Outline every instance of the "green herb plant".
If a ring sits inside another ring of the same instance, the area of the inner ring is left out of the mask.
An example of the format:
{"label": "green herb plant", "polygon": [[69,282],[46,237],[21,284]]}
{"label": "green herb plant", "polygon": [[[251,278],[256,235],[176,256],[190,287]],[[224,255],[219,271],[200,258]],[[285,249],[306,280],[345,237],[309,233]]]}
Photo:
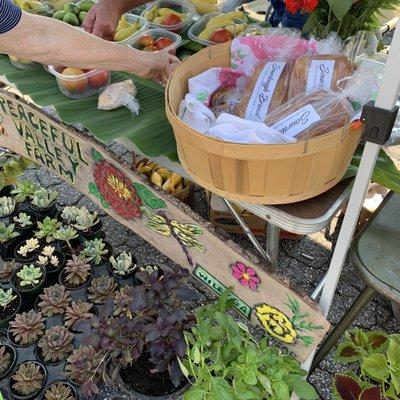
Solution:
{"label": "green herb plant", "polygon": [[18,178],[32,163],[31,161],[25,158],[10,152],[2,152],[0,155],[0,189],[2,189],[8,185],[15,184]]}
{"label": "green herb plant", "polygon": [[32,219],[31,216],[23,212],[20,212],[19,214],[13,217],[13,221],[18,224],[21,228],[26,228],[33,225]]}
{"label": "green herb plant", "polygon": [[24,287],[29,286],[33,286],[38,285],[43,275],[41,268],[36,266],[32,264],[28,265],[24,265],[22,269],[18,272],[17,273],[17,277],[20,278],[19,286]]}
{"label": "green herb plant", "polygon": [[14,238],[19,236],[21,234],[20,233],[15,231],[15,224],[11,224],[7,226],[4,223],[0,222],[0,243],[4,244],[8,242]]}
{"label": "green herb plant", "polygon": [[319,398],[316,391],[305,379],[307,373],[301,369],[300,363],[294,358],[275,346],[270,346],[265,337],[258,343],[251,334],[246,325],[235,321],[227,312],[232,305],[229,296],[229,291],[225,291],[216,303],[197,309],[196,316],[197,323],[191,332],[185,332],[186,348],[186,359],[180,361],[181,369],[193,386],[184,395],[184,400],[240,400],[247,399],[262,400],[266,399],[281,400],[289,400],[293,392],[301,399],[311,400]]}
{"label": "green herb plant", "polygon": [[8,216],[13,213],[16,207],[16,202],[12,197],[4,196],[0,198],[0,217],[4,217]]}
{"label": "green herb plant", "polygon": [[11,194],[14,195],[14,198],[17,203],[21,203],[32,197],[37,189],[37,186],[32,181],[28,180],[19,180],[16,182],[16,186],[11,192]]}
{"label": "green herb plant", "polygon": [[1,306],[4,310],[15,298],[16,300],[17,296],[13,294],[13,290],[11,289],[6,290],[2,289],[0,289],[0,308]]}
{"label": "green herb plant", "polygon": [[39,209],[44,209],[51,206],[58,198],[60,194],[56,191],[48,190],[44,188],[38,188],[34,193],[32,197],[32,204],[38,208]]}

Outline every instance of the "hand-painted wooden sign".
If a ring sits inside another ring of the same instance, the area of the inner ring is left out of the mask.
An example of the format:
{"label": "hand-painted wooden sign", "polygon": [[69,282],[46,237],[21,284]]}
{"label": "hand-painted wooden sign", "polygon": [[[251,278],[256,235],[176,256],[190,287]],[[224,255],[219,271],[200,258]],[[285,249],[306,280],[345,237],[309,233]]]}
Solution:
{"label": "hand-painted wooden sign", "polygon": [[272,276],[251,256],[228,239],[220,239],[211,225],[203,220],[186,206],[152,186],[122,162],[114,157],[104,146],[93,138],[55,120],[33,105],[5,91],[0,89],[0,116],[1,122],[0,145],[31,159],[55,173],[93,200],[112,217],[151,243],[171,259],[190,270],[195,277],[217,294],[221,293],[228,287],[233,287],[233,298],[238,312],[264,327],[266,333],[288,345],[302,362],[314,350],[330,326],[309,299],[300,296],[290,289],[287,284]]}

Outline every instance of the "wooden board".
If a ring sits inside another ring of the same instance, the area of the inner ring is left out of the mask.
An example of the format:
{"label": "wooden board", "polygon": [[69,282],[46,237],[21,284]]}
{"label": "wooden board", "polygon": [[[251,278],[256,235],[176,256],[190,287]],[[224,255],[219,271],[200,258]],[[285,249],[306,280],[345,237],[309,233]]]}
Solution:
{"label": "wooden board", "polygon": [[265,272],[265,268],[226,237],[222,239],[216,235],[214,228],[186,206],[149,184],[119,160],[115,159],[103,145],[95,139],[46,115],[41,109],[10,93],[0,89],[0,145],[31,159],[55,173],[90,198],[116,220],[142,237],[170,258],[184,267],[216,293],[221,293],[228,287],[233,287],[237,311],[250,320],[261,324],[268,334],[287,344],[300,361],[304,361],[322,339],[330,325],[309,298],[297,295],[288,284]]}

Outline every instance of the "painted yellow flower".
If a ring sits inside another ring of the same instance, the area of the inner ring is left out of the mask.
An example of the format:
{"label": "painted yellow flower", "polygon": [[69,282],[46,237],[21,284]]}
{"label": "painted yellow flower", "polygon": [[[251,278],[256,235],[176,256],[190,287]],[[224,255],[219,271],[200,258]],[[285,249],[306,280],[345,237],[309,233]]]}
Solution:
{"label": "painted yellow flower", "polygon": [[288,318],[287,316],[277,309],[265,304],[256,307],[256,314],[260,322],[266,331],[270,335],[278,340],[288,344],[292,344],[297,337],[297,333],[293,326],[292,322]]}

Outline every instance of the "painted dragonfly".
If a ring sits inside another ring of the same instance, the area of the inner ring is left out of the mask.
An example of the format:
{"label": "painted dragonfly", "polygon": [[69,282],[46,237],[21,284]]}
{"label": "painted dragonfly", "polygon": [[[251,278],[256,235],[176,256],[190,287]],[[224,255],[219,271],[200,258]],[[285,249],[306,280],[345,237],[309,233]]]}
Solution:
{"label": "painted dragonfly", "polygon": [[153,231],[167,237],[172,236],[178,241],[184,251],[190,265],[193,266],[193,261],[187,248],[193,248],[204,253],[206,250],[204,244],[195,238],[203,234],[203,229],[199,226],[194,224],[182,223],[168,218],[165,212],[159,211],[156,213],[152,212],[148,207],[142,206],[140,209],[143,215],[147,216],[147,227]]}

